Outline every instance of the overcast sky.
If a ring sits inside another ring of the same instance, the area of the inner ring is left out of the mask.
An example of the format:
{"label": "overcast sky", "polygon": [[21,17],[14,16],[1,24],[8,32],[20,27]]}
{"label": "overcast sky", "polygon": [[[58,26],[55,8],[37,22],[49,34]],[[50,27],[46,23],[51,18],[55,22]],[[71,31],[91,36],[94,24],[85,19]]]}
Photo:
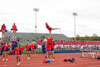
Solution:
{"label": "overcast sky", "polygon": [[48,31],[45,27],[45,22],[49,22],[47,23],[52,27],[57,27],[61,28],[61,30],[53,31],[53,33],[63,33],[69,37],[75,36],[74,35],[74,21],[73,12],[77,12],[78,14],[78,16],[76,16],[76,28],[77,34],[79,34],[81,36],[89,35],[90,36],[95,33],[96,34],[100,36],[100,0],[0,0],[0,27],[4,22],[6,25],[8,30],[11,29],[12,24],[15,22],[18,28],[18,32],[36,32],[34,31],[35,19],[35,11],[34,13],[33,8],[39,8],[39,11],[37,15],[37,32],[48,33]]}

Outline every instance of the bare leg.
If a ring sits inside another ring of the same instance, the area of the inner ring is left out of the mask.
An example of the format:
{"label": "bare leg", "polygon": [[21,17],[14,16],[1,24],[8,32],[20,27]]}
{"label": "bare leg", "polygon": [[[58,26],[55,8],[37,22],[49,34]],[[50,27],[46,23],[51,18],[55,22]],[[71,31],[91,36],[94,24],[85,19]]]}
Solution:
{"label": "bare leg", "polygon": [[21,60],[20,59],[20,55],[19,58],[19,63]]}
{"label": "bare leg", "polygon": [[14,31],[15,36],[16,35],[16,31]]}
{"label": "bare leg", "polygon": [[2,31],[2,39],[4,36],[5,31]]}
{"label": "bare leg", "polygon": [[49,31],[49,38],[51,38],[51,31]]}
{"label": "bare leg", "polygon": [[53,61],[55,59],[54,52],[54,51],[51,52],[52,57]]}
{"label": "bare leg", "polygon": [[18,62],[18,56],[16,58],[17,60],[17,64]]}
{"label": "bare leg", "polygon": [[33,55],[34,53],[36,57],[36,52],[37,51],[33,50]]}
{"label": "bare leg", "polygon": [[49,60],[53,59],[52,58],[51,52],[49,52]]}
{"label": "bare leg", "polygon": [[29,52],[27,52],[27,58],[29,56]]}
{"label": "bare leg", "polygon": [[27,57],[28,55],[27,60],[30,60],[30,52],[27,52]]}
{"label": "bare leg", "polygon": [[52,28],[52,30],[58,30],[56,29],[60,30],[60,28]]}
{"label": "bare leg", "polygon": [[50,59],[49,54],[49,52],[47,52],[47,60]]}
{"label": "bare leg", "polygon": [[17,56],[17,65],[20,65],[20,56]]}
{"label": "bare leg", "polygon": [[8,53],[6,53],[6,61],[8,61]]}
{"label": "bare leg", "polygon": [[27,53],[27,61],[28,59],[28,51]]}
{"label": "bare leg", "polygon": [[30,51],[29,53],[29,58],[30,56]]}
{"label": "bare leg", "polygon": [[16,35],[16,31],[13,30],[13,34]]}
{"label": "bare leg", "polygon": [[3,60],[4,62],[5,60],[5,53],[4,51]]}

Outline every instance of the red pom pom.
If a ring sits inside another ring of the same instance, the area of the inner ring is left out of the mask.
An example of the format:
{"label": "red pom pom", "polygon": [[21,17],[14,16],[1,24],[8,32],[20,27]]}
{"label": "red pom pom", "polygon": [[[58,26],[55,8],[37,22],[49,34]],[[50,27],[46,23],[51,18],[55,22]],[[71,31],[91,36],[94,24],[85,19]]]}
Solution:
{"label": "red pom pom", "polygon": [[43,63],[47,63],[46,59],[45,61],[44,59]]}

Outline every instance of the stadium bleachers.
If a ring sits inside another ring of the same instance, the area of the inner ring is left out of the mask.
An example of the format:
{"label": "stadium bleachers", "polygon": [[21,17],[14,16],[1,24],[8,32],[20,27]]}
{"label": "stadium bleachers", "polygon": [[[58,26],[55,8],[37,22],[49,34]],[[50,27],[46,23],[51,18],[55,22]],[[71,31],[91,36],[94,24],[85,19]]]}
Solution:
{"label": "stadium bleachers", "polygon": [[[26,41],[27,39],[31,40],[34,39],[35,40],[47,38],[49,37],[49,34],[45,33],[27,33],[21,32],[17,32],[17,37],[21,39],[21,41]],[[54,40],[68,40],[70,39],[63,34],[52,34],[53,41]],[[9,39],[11,37],[12,33],[11,32],[7,32],[6,34],[5,32],[5,37]]]}

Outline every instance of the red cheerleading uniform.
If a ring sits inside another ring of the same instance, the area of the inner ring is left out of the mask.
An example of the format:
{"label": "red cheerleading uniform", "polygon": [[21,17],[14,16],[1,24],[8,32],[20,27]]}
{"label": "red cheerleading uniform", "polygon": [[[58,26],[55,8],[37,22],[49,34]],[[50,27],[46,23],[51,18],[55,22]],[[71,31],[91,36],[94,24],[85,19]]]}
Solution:
{"label": "red cheerleading uniform", "polygon": [[51,49],[55,48],[54,47],[54,44],[52,38],[50,38],[51,44]]}
{"label": "red cheerleading uniform", "polygon": [[26,45],[22,48],[26,48],[26,51],[29,51],[29,48],[31,48],[31,45]]}
{"label": "red cheerleading uniform", "polygon": [[99,40],[98,45],[100,45],[100,41]]}
{"label": "red cheerleading uniform", "polygon": [[43,44],[42,43],[41,40],[38,40],[37,43],[39,45]]}
{"label": "red cheerleading uniform", "polygon": [[1,29],[0,31],[5,30],[6,30],[6,26],[4,24],[3,26],[2,24]]}
{"label": "red cheerleading uniform", "polygon": [[65,40],[65,45],[70,45],[68,43],[70,42],[66,41]]}
{"label": "red cheerleading uniform", "polygon": [[61,40],[59,40],[59,44],[63,44],[63,41]]}
{"label": "red cheerleading uniform", "polygon": [[12,51],[10,52],[12,53],[16,51],[16,55],[21,55],[20,52],[21,51],[23,51],[23,48],[19,48],[17,47]]}
{"label": "red cheerleading uniform", "polygon": [[13,25],[11,29],[12,30],[17,29],[17,26],[15,25]]}
{"label": "red cheerleading uniform", "polygon": [[66,45],[66,41],[65,42],[64,40],[63,45]]}
{"label": "red cheerleading uniform", "polygon": [[33,43],[31,46],[32,49],[35,49],[35,45],[37,48],[37,45]]}
{"label": "red cheerleading uniform", "polygon": [[[49,50],[51,50],[54,46],[53,47],[53,42],[52,38],[48,38],[47,43],[46,49]],[[48,43],[51,42],[51,44]]]}
{"label": "red cheerleading uniform", "polygon": [[3,47],[5,52],[6,50],[7,52],[7,47],[11,48],[12,47],[8,44],[6,45],[5,43],[0,49],[0,51]]}
{"label": "red cheerleading uniform", "polygon": [[85,45],[85,42],[81,42],[81,46]]}
{"label": "red cheerleading uniform", "polygon": [[49,30],[51,30],[51,28],[46,22],[46,28]]}

